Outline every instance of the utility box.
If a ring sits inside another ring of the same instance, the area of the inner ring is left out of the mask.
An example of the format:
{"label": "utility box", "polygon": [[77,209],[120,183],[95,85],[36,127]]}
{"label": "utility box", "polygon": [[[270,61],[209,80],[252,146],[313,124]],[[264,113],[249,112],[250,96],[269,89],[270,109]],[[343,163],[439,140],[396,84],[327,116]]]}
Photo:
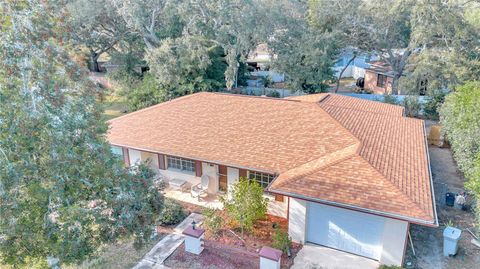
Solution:
{"label": "utility box", "polygon": [[183,232],[183,235],[185,235],[185,251],[198,255],[203,251],[204,247],[204,236],[205,230],[197,227],[192,226],[188,226]]}
{"label": "utility box", "polygon": [[263,246],[259,253],[260,259],[260,269],[280,269],[282,252],[280,250],[269,247]]}
{"label": "utility box", "polygon": [[449,256],[454,255],[457,253],[458,249],[458,242],[460,238],[461,234],[461,230],[453,227],[446,227],[443,233],[444,241],[444,256]]}

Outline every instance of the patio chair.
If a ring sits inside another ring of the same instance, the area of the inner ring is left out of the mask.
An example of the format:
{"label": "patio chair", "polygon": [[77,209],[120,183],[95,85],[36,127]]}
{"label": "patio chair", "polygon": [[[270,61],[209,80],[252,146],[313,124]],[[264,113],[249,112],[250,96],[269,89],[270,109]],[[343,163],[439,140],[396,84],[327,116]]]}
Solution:
{"label": "patio chair", "polygon": [[208,175],[203,175],[201,178],[201,182],[198,184],[192,186],[191,189],[191,195],[193,198],[197,198],[199,200],[209,194],[207,194],[207,193],[209,181],[210,179]]}

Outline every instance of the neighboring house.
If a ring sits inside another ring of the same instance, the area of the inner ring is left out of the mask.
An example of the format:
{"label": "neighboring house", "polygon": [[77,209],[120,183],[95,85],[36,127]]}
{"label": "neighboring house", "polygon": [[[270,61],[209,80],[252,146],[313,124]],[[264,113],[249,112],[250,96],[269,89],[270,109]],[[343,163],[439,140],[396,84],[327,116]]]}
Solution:
{"label": "neighboring house", "polygon": [[389,64],[382,61],[376,61],[374,62],[370,62],[370,67],[366,68],[364,84],[364,89],[372,93],[379,94],[391,94],[392,90],[392,86],[393,80],[394,75],[391,67]]}
{"label": "neighboring house", "polygon": [[366,54],[359,54],[349,65],[349,62],[353,56],[353,51],[349,51],[342,53],[336,62],[333,68],[336,77],[338,77],[341,71],[346,67],[346,68],[342,75],[342,78],[352,78],[356,79],[360,78],[365,77],[365,70],[370,67],[369,61],[380,59],[379,57],[374,55]]}
{"label": "neighboring house", "polygon": [[258,86],[256,85],[252,85],[256,82],[252,82],[257,78],[261,77],[265,78],[269,77],[273,83],[280,83],[285,81],[285,76],[270,69],[269,65],[272,60],[272,55],[268,48],[266,44],[261,44],[256,47],[256,49],[249,54],[246,61],[251,70],[250,74],[253,78],[251,84],[248,86]]}
{"label": "neighboring house", "polygon": [[293,241],[301,243],[310,242],[367,257],[389,265],[402,265],[410,223],[434,227],[438,227],[423,120],[403,117],[403,107],[334,94],[321,94],[301,96],[285,99],[202,92],[175,99],[109,121],[108,139],[115,153],[122,156],[128,165],[150,159],[152,168],[170,178],[182,178],[197,185],[203,175],[210,175],[209,190],[211,194],[223,193],[229,190],[239,177],[246,177],[256,181],[265,188],[266,194],[285,207],[289,233]]}

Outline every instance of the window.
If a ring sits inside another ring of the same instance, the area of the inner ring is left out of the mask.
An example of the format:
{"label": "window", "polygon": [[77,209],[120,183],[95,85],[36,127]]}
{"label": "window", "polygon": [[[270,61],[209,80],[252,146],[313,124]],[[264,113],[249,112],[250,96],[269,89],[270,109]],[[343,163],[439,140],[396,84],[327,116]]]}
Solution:
{"label": "window", "polygon": [[387,76],[386,75],[378,74],[377,79],[377,87],[385,88],[386,83],[387,79]]}
{"label": "window", "polygon": [[195,172],[195,161],[171,156],[167,156],[167,162],[168,168],[180,170],[182,171]]}
{"label": "window", "polygon": [[121,147],[115,146],[111,146],[111,152],[118,157],[122,159],[123,157],[123,149]]}
{"label": "window", "polygon": [[257,181],[263,188],[265,188],[273,181],[274,177],[273,175],[269,174],[252,171],[249,171],[249,179]]}

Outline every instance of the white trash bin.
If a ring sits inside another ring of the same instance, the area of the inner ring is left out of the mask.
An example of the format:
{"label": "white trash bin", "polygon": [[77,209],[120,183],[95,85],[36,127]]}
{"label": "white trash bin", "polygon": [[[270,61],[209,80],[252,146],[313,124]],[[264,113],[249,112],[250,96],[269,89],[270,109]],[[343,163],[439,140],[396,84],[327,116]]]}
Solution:
{"label": "white trash bin", "polygon": [[458,242],[460,238],[461,234],[461,230],[453,227],[446,227],[443,233],[444,239],[444,256],[456,255],[458,248]]}

